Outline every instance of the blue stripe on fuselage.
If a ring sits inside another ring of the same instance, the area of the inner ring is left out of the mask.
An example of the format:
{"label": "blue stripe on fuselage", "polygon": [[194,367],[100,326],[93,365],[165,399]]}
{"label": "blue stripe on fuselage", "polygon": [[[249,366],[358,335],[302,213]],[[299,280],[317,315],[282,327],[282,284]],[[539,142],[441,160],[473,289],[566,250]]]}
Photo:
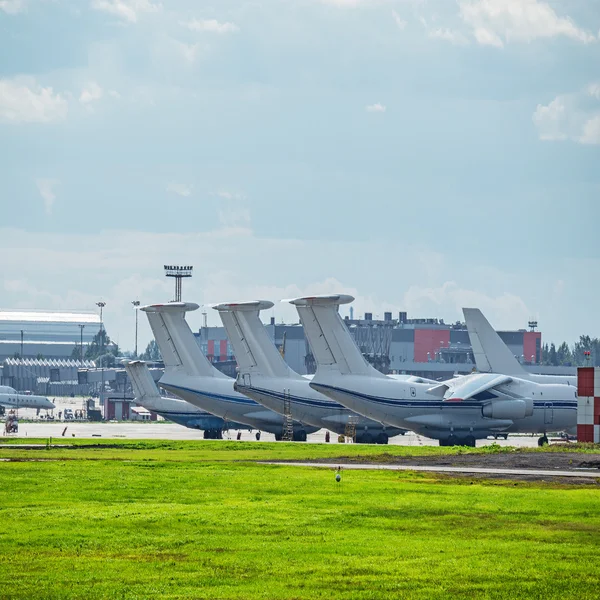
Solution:
{"label": "blue stripe on fuselage", "polygon": [[[480,408],[485,402],[466,400],[458,402],[454,402],[431,400],[401,400],[372,396],[366,394],[329,385],[316,383],[314,387],[327,389],[352,396],[375,403],[391,406],[399,406],[409,408],[453,408],[457,409],[464,408]],[[545,409],[549,403],[552,407],[577,410],[577,401],[560,400],[550,401],[534,401],[534,409]]]}

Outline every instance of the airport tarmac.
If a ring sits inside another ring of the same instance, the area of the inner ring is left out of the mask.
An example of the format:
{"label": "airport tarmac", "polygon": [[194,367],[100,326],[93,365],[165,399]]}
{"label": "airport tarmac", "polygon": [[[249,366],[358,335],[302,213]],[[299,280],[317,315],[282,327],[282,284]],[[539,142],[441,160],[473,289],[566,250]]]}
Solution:
{"label": "airport tarmac", "polygon": [[[38,415],[36,409],[19,409],[18,414],[20,421],[18,434],[10,434],[6,437],[56,438],[65,437],[90,438],[95,437],[108,438],[185,440],[203,440],[203,431],[191,429],[166,421],[159,417],[160,421],[94,422],[72,420],[64,421],[39,419],[44,416],[45,410]],[[502,446],[525,447],[537,447],[538,436],[512,435],[507,439],[489,439],[476,441],[478,447],[496,443]],[[390,445],[415,446],[439,446],[438,442],[411,432],[389,439]],[[66,408],[71,408],[73,411],[83,409],[85,399],[80,397],[50,397],[57,408],[52,412],[56,416]],[[308,435],[307,441],[311,443],[325,443],[325,430]],[[255,432],[243,430],[241,434],[241,440],[246,441],[256,440]],[[237,429],[224,433],[224,439],[233,440],[237,438]],[[275,441],[275,435],[261,432],[261,441]],[[338,443],[338,435],[331,433],[329,443]],[[1,426],[2,433],[4,437],[4,427]]]}
{"label": "airport tarmac", "polygon": [[[9,438],[51,438],[88,438],[97,437],[101,438],[186,440],[203,440],[203,432],[168,422],[88,422],[71,420],[72,421],[32,422],[20,422],[18,434],[2,435]],[[508,440],[501,439],[497,440],[489,439],[477,441],[477,447],[496,443],[502,446],[537,447],[537,436],[510,435]],[[395,436],[388,441],[391,445],[414,446],[438,446],[437,441],[410,432],[402,436]],[[321,430],[308,436],[308,443],[325,443],[325,431]],[[255,432],[241,431],[241,441],[256,441]],[[262,431],[260,441],[275,441],[274,435]],[[237,429],[224,433],[224,439],[233,440],[237,438]],[[330,443],[338,443],[336,434],[330,434]]]}

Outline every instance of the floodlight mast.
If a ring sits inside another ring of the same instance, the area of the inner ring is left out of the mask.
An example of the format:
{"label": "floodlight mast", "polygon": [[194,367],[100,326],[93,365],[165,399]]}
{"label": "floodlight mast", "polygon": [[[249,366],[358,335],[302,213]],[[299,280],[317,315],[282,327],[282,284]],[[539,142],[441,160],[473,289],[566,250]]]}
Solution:
{"label": "floodlight mast", "polygon": [[164,265],[165,276],[175,278],[175,302],[181,302],[182,294],[182,278],[191,278],[192,274],[193,266],[182,266]]}

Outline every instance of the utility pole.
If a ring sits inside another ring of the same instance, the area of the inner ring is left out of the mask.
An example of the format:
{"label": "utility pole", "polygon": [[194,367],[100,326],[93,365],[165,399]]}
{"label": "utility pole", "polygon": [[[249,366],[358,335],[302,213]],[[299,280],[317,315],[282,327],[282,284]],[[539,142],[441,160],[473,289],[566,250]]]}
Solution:
{"label": "utility pole", "polygon": [[24,330],[20,330],[20,357],[22,361],[24,357],[23,351],[24,352],[23,348],[24,346]]}
{"label": "utility pole", "polygon": [[139,300],[135,300],[131,302],[134,307],[135,313],[135,353],[134,355],[136,359],[138,356],[138,307],[140,306],[140,302]]}
{"label": "utility pole", "polygon": [[103,407],[104,405],[104,367],[103,369],[104,361],[104,339],[103,316],[103,309],[106,304],[104,301],[100,301],[95,304],[100,308],[100,323],[101,345],[100,363],[101,371],[101,379],[100,402]]}
{"label": "utility pole", "polygon": [[80,364],[83,368],[83,361],[84,357],[83,352],[83,330],[85,326],[85,324],[79,324],[80,332]]}

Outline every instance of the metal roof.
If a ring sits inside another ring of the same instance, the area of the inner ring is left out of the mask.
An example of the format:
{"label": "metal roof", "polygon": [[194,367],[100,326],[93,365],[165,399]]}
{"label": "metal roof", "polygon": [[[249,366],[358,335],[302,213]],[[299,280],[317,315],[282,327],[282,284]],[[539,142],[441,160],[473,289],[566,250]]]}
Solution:
{"label": "metal roof", "polygon": [[95,367],[94,361],[84,360],[82,365],[81,361],[70,359],[26,359],[8,358],[3,361],[6,366],[31,366],[54,367],[86,367],[91,368]]}
{"label": "metal roof", "polygon": [[29,310],[21,309],[17,310],[9,309],[0,309],[0,322],[34,322],[57,323],[84,323],[100,325],[100,319],[99,315],[92,311],[87,312],[53,311]]}

